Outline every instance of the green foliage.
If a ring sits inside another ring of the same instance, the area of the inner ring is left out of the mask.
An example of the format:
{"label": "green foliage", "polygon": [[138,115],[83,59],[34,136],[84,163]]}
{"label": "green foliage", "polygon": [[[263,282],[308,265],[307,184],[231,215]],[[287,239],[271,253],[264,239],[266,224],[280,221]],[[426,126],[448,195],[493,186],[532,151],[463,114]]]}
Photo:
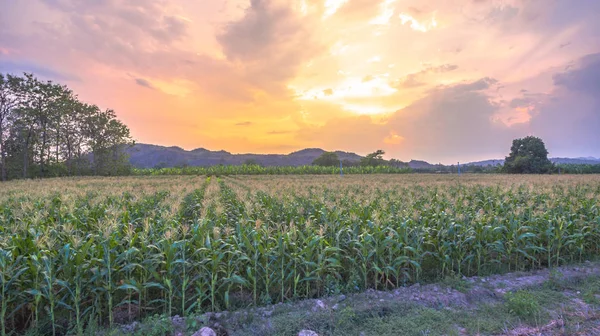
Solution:
{"label": "green foliage", "polygon": [[464,293],[468,291],[472,286],[472,284],[458,276],[454,275],[452,275],[443,279],[442,284],[453,289]]}
{"label": "green foliage", "polygon": [[256,166],[260,166],[259,162],[256,159],[250,158],[244,161],[244,165]]}
{"label": "green foliage", "polygon": [[129,174],[130,165],[124,149],[133,144],[128,128],[116,118],[114,111],[110,110],[101,111],[96,105],[89,105],[78,100],[78,96],[65,86],[48,81],[40,81],[32,74],[25,74],[21,77],[17,76],[0,74],[0,179],[49,177],[83,175],[120,175]]}
{"label": "green foliage", "polygon": [[315,159],[312,164],[314,165],[326,167],[332,167],[339,166],[340,162],[338,155],[334,152],[325,152]]}
{"label": "green foliage", "polygon": [[529,320],[535,317],[541,311],[541,307],[538,301],[536,296],[528,291],[522,290],[512,293],[507,293],[505,297],[506,301],[506,305],[510,313],[524,319]]}
{"label": "green foliage", "polygon": [[386,162],[383,158],[383,155],[386,153],[382,150],[378,150],[374,152],[369,154],[365,157],[360,160],[360,164],[361,166],[374,167],[384,165],[386,164]]}
{"label": "green foliage", "polygon": [[554,168],[548,157],[548,151],[546,150],[544,142],[539,138],[531,136],[513,140],[510,155],[505,159],[504,170],[506,173],[517,174],[543,174],[552,172]]}
{"label": "green foliage", "polygon": [[[423,280],[442,280],[457,290],[469,289],[459,276],[534,269],[577,261],[599,254],[600,216],[598,209],[600,190],[596,181],[573,180],[572,184],[531,182],[527,184],[444,183],[435,175],[428,184],[420,180],[408,185],[409,177],[386,176],[336,177],[311,178],[262,176],[207,178],[184,193],[173,195],[167,189],[147,190],[142,181],[165,181],[168,186],[178,183],[172,177],[129,178],[135,182],[125,188],[134,192],[101,194],[76,192],[49,193],[50,183],[64,184],[67,180],[36,182],[37,188],[24,195],[0,191],[0,278],[2,327],[5,331],[47,327],[48,333],[84,335],[92,320],[106,326],[155,314],[185,316],[204,311],[214,311],[373,289],[382,290],[395,288]],[[526,317],[546,300],[556,300],[539,296],[532,300],[526,292],[508,295],[507,306],[517,316]],[[111,179],[104,182],[94,179],[94,186],[122,180]]]}
{"label": "green foliage", "polygon": [[600,164],[556,164],[556,171],[562,174],[600,174]]}
{"label": "green foliage", "polygon": [[[327,167],[313,165],[309,166],[268,166],[246,165],[237,166],[231,165],[219,165],[220,166],[197,167],[150,168],[146,169],[131,168],[131,175],[147,176],[170,175],[198,175],[217,176],[240,175],[335,175],[340,174],[339,166]],[[411,168],[403,167],[379,166],[344,166],[343,170],[344,174],[405,174],[413,172]]]}

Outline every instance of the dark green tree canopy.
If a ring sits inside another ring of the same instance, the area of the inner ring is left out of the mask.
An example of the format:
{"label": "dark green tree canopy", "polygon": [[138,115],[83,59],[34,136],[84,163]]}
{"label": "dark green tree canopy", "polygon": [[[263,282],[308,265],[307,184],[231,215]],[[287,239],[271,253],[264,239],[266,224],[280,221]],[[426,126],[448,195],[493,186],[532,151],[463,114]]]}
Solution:
{"label": "dark green tree canopy", "polygon": [[312,164],[314,165],[323,166],[338,166],[340,161],[338,155],[334,152],[325,152],[315,159]]}
{"label": "dark green tree canopy", "polygon": [[382,150],[378,150],[374,152],[367,155],[366,157],[362,158],[360,162],[361,166],[376,166],[385,165],[386,163],[387,162],[383,159],[383,155],[386,153]]}
{"label": "dark green tree canopy", "polygon": [[261,165],[257,160],[253,158],[248,158],[250,159],[246,159],[243,164],[246,165]]}
{"label": "dark green tree canopy", "polygon": [[21,76],[0,73],[0,179],[25,178],[98,174],[103,175],[114,175],[126,173],[130,168],[126,152],[127,147],[133,144],[128,127],[118,120],[115,113],[110,109],[102,110],[97,106],[84,103],[68,87],[53,82],[40,80],[32,74],[25,73]]}
{"label": "dark green tree canopy", "polygon": [[513,140],[511,151],[508,157],[505,158],[504,170],[506,173],[517,174],[541,174],[550,173],[553,169],[553,165],[548,158],[548,152],[542,139],[532,136],[527,136],[527,137]]}

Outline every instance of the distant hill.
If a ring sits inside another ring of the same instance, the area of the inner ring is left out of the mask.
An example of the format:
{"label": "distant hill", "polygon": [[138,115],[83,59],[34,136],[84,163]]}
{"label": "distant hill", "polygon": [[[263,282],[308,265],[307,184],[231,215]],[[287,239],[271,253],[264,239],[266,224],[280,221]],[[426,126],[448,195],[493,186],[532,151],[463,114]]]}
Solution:
{"label": "distant hill", "polygon": [[[550,158],[550,162],[561,164],[600,164],[600,158],[589,157],[569,158],[560,158]],[[486,160],[467,163],[467,165],[482,166],[486,166],[490,165],[494,166],[499,165],[504,165],[504,159],[492,159],[490,160]]]}
{"label": "distant hill", "polygon": [[[199,148],[188,151],[176,146],[170,147],[146,144],[137,144],[128,150],[131,164],[138,168],[168,167],[183,166],[209,166],[221,164],[226,165],[240,165],[250,161],[266,166],[293,166],[310,165],[318,157],[326,151],[318,148],[309,148],[286,154],[233,154],[223,150],[215,151]],[[591,157],[583,158],[551,158],[551,162],[574,164],[600,164],[600,159]],[[411,160],[408,164],[411,168],[419,170],[438,169],[444,166],[437,164],[433,164],[420,160]],[[357,162],[363,157],[351,152],[335,151],[341,160]],[[505,160],[499,159],[494,159],[468,163],[465,165],[485,166],[503,164]]]}
{"label": "distant hill", "polygon": [[[145,144],[137,144],[127,151],[130,155],[130,161],[133,166],[140,168],[165,167],[184,166],[182,165],[195,166],[209,166],[221,164],[226,165],[240,165],[250,161],[257,163],[264,166],[293,166],[310,165],[318,157],[325,152],[325,150],[314,148],[305,149],[288,154],[233,154],[226,151],[212,151],[202,148],[200,148],[188,151],[176,146],[169,147]],[[358,154],[340,151],[335,152],[341,160],[358,161],[362,158]]]}
{"label": "distant hill", "polygon": [[410,168],[415,169],[433,169],[435,166],[425,161],[417,160],[412,160],[408,162]]}
{"label": "distant hill", "polygon": [[472,162],[468,163],[465,165],[482,166],[487,166],[492,165],[490,166],[502,165],[504,164],[504,160],[502,159],[489,159],[491,160],[487,160]]}
{"label": "distant hill", "polygon": [[600,164],[600,160],[599,158],[587,157],[583,158],[582,157],[578,158],[551,158],[550,160],[555,163],[568,164]]}

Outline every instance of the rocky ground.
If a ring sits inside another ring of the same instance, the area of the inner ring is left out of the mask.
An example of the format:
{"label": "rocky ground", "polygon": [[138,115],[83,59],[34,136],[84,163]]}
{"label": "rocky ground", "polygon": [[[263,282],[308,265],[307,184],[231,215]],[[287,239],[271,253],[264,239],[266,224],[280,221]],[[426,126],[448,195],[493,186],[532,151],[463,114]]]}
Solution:
{"label": "rocky ground", "polygon": [[229,312],[207,313],[200,316],[182,318],[177,316],[169,319],[157,318],[138,323],[124,325],[107,333],[113,335],[191,335],[195,336],[254,335],[300,335],[304,336],[327,335],[557,335],[600,335],[600,263],[587,262],[581,265],[523,273],[514,273],[487,277],[451,278],[439,283],[423,285],[418,284],[389,291],[370,290],[363,293],[348,295],[337,295],[317,300],[308,300]]}

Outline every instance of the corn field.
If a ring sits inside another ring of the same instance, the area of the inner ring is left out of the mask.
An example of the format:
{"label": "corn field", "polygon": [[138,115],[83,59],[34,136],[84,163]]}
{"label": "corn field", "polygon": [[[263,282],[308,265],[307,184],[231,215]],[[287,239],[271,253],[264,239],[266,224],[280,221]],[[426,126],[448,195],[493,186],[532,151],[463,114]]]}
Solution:
{"label": "corn field", "polygon": [[[340,174],[340,167],[327,167],[314,165],[298,166],[264,166],[252,165],[218,165],[205,167],[201,166],[176,167],[166,168],[132,168],[130,174],[137,176],[176,175],[205,175],[210,176],[214,175],[218,176],[239,175],[305,175],[309,174],[314,175],[335,175]],[[408,167],[398,167],[383,165],[378,166],[358,166],[342,167],[343,174],[400,174],[411,173],[412,169]]]}
{"label": "corn field", "polygon": [[600,254],[600,176],[520,176],[484,175],[455,177],[450,175],[238,176],[185,176],[55,179],[6,182],[0,185],[0,308],[1,336],[33,330],[48,335],[84,335],[93,324],[108,327],[156,314],[181,316],[372,289],[385,290],[421,281],[434,281],[449,276],[476,275],[525,270],[584,261]]}

